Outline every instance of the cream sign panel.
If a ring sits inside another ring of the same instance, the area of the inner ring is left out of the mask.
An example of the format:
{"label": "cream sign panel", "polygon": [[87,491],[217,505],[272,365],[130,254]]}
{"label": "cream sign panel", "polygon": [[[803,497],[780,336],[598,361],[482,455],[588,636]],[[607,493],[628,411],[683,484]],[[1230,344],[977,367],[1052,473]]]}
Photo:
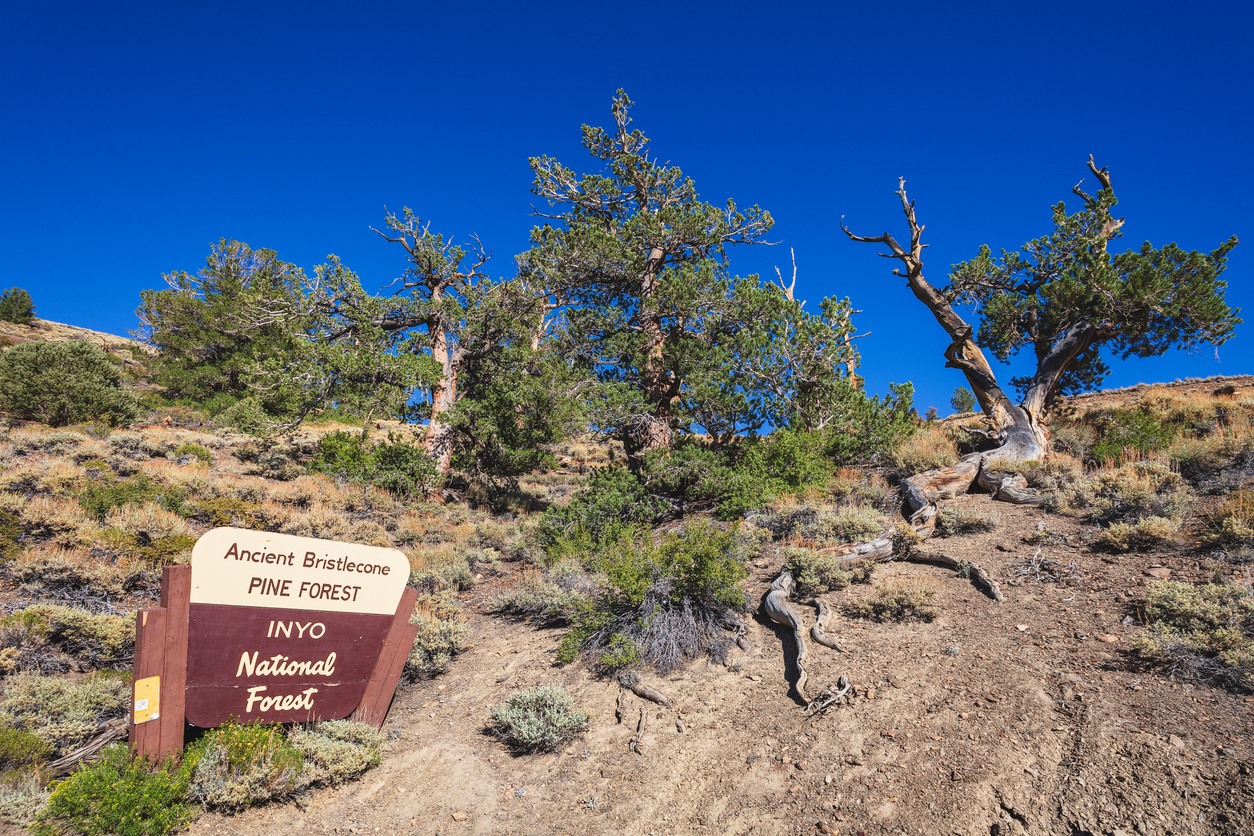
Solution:
{"label": "cream sign panel", "polygon": [[280,534],[219,527],[202,536],[193,549],[191,603],[392,615],[396,609],[409,576],[410,566],[406,556],[396,550]]}

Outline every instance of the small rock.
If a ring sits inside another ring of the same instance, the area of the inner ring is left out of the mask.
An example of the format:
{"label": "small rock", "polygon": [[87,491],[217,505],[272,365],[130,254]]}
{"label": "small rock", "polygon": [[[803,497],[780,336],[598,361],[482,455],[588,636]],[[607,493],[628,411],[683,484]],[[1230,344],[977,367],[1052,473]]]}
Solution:
{"label": "small rock", "polygon": [[1112,831],[1111,836],[1128,836],[1128,834],[1122,829],[1117,828]]}
{"label": "small rock", "polygon": [[825,776],[824,781],[825,784],[831,784],[833,779],[832,775],[829,774]]}
{"label": "small rock", "polygon": [[960,655],[961,651],[960,647],[956,646],[948,646],[944,651],[945,655],[953,657]]}
{"label": "small rock", "polygon": [[868,688],[864,697],[868,700],[874,700],[875,698],[876,692],[874,688]]}
{"label": "small rock", "polygon": [[451,814],[454,820],[459,822],[467,820],[468,814],[461,812],[455,812]]}
{"label": "small rock", "polygon": [[749,679],[754,682],[758,682],[762,681],[762,676],[756,674],[749,676]]}
{"label": "small rock", "polygon": [[1169,568],[1158,566],[1148,568],[1143,572],[1147,576],[1162,580],[1169,578],[1173,571]]}
{"label": "small rock", "polygon": [[681,734],[685,733],[686,729],[685,725],[682,719],[676,718],[676,726],[677,732]]}
{"label": "small rock", "polygon": [[1104,643],[1116,643],[1120,640],[1118,636],[1111,634],[1100,634],[1096,636],[1097,640]]}
{"label": "small rock", "polygon": [[984,703],[980,700],[978,699],[974,701],[974,706],[977,708],[982,708]]}
{"label": "small rock", "polygon": [[964,712],[963,713],[959,713],[959,717],[962,719],[967,719],[969,718],[969,714]]}
{"label": "small rock", "polygon": [[816,824],[816,826],[820,832],[825,833],[831,833],[831,827],[826,821],[820,820]]}
{"label": "small rock", "polygon": [[799,760],[795,762],[796,769],[804,771],[807,767],[807,762],[803,760]]}
{"label": "small rock", "polygon": [[1021,632],[1026,632],[1029,630],[1029,626],[1024,624],[1017,624],[1016,629]]}
{"label": "small rock", "polygon": [[1004,552],[1010,552],[1014,549],[1007,543],[1003,542],[999,542],[995,546],[997,550]]}
{"label": "small rock", "polygon": [[1225,757],[1231,757],[1235,754],[1235,750],[1231,748],[1222,748],[1218,750],[1219,754]]}
{"label": "small rock", "polygon": [[1170,734],[1168,737],[1168,742],[1170,746],[1178,748],[1184,748],[1185,744],[1183,739],[1174,734]]}
{"label": "small rock", "polygon": [[1088,639],[1088,634],[1084,632],[1080,631],[1076,631],[1074,634],[1074,638],[1081,640]]}
{"label": "small rock", "polygon": [[749,755],[746,759],[746,764],[751,764],[758,760],[760,756],[754,755]]}

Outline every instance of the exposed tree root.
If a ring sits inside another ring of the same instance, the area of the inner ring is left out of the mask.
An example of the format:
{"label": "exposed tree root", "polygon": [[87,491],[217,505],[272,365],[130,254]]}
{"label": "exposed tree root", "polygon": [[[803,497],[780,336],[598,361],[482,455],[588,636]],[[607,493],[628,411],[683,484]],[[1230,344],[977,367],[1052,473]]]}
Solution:
{"label": "exposed tree root", "polygon": [[667,708],[673,707],[672,701],[660,692],[644,684],[639,675],[633,671],[624,671],[619,677],[620,684],[642,698],[655,702]]}
{"label": "exposed tree root", "polygon": [[997,582],[991,578],[984,569],[973,563],[965,563],[943,553],[912,551],[904,556],[907,561],[937,564],[947,566],[961,573],[964,569],[968,571],[972,580],[987,590],[990,595],[998,602],[1004,602],[1004,597]]}
{"label": "exposed tree root", "polygon": [[636,733],[632,737],[628,743],[628,749],[630,752],[643,755],[645,753],[642,743],[642,739],[647,726],[647,721],[648,713],[646,707],[641,707]]}
{"label": "exposed tree root", "polygon": [[817,643],[838,651],[844,651],[837,641],[827,636],[825,632],[828,622],[834,612],[826,602],[820,598],[814,598],[813,602],[818,610],[818,619],[810,631],[811,638]]}

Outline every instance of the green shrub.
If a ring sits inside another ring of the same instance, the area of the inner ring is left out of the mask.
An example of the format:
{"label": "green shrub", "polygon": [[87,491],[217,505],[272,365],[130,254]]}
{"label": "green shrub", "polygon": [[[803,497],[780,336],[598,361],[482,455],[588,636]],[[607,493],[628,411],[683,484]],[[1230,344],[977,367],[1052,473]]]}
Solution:
{"label": "green shrub", "polygon": [[129,678],[99,672],[89,676],[73,680],[57,676],[43,676],[32,673],[15,673],[5,680],[4,700],[0,702],[0,725],[32,732],[63,755],[75,749],[96,733],[99,724],[107,720],[126,717],[131,694]]}
{"label": "green shrub", "polygon": [[573,699],[560,685],[548,684],[531,689],[516,691],[504,702],[491,709],[490,716],[491,720],[490,731],[513,749],[526,752],[551,751],[585,730],[591,718],[590,711],[573,708]]}
{"label": "green shrub", "polygon": [[107,420],[112,425],[130,422],[139,414],[139,407],[134,397],[120,388],[120,375],[104,351],[89,343],[81,341],[35,341],[16,346],[0,355],[0,409],[26,420],[34,420],[54,426],[63,426],[91,419]]}
{"label": "green shrub", "polygon": [[853,603],[848,606],[849,615],[879,621],[932,621],[939,615],[939,611],[932,603],[935,597],[935,590],[918,583],[898,583],[877,587],[871,597]]}
{"label": "green shrub", "polygon": [[44,740],[30,731],[8,727],[0,727],[0,772],[7,772],[28,767],[37,767],[52,759],[55,753],[53,748]]}
{"label": "green shrub", "polygon": [[220,427],[231,428],[250,435],[264,435],[274,426],[275,421],[266,411],[260,400],[252,395],[237,401],[214,416],[214,423]]}
{"label": "green shrub", "polygon": [[9,288],[0,295],[0,321],[27,325],[35,320],[35,307],[28,291],[20,288]]}
{"label": "green shrub", "polygon": [[[0,669],[5,671],[20,670],[68,670],[73,662],[95,667],[120,668],[130,665],[134,648],[134,615],[96,614],[66,606],[39,604],[0,619]],[[12,648],[16,654],[5,653]]]}
{"label": "green shrub", "polygon": [[734,531],[721,531],[707,521],[696,521],[680,531],[665,534],[654,543],[623,538],[612,547],[589,557],[589,569],[605,576],[605,588],[590,608],[576,613],[573,626],[564,636],[557,660],[566,663],[586,653],[598,667],[614,669],[641,663],[652,664],[661,673],[668,673],[703,653],[718,661],[724,660],[732,642],[726,630],[739,625],[737,613],[745,611],[748,599],[739,584],[747,575],[742,544]]}
{"label": "green shrub", "polygon": [[305,761],[302,752],[290,744],[281,725],[243,725],[232,722],[208,732],[190,748],[191,757],[196,763],[188,789],[188,797],[209,807],[227,810],[236,810],[255,804],[285,797],[298,787]]}
{"label": "green shrub", "polygon": [[319,441],[309,467],[312,471],[325,473],[344,479],[371,484],[402,496],[426,496],[439,486],[441,479],[433,459],[419,446],[406,441],[399,435],[389,431],[388,440],[367,448],[359,435],[338,431],[323,436]]}
{"label": "green shrub", "polygon": [[402,675],[409,681],[429,678],[444,672],[455,658],[464,650],[469,628],[455,599],[455,590],[450,589],[419,597],[409,623],[417,625],[419,629]]}
{"label": "green shrub", "polygon": [[1108,410],[1086,416],[1086,423],[1093,427],[1097,438],[1090,451],[1092,458],[1100,463],[1109,463],[1131,455],[1145,455],[1167,448],[1178,433],[1175,428],[1162,422],[1162,416],[1154,412],[1140,409],[1125,410]]}
{"label": "green shrub", "polygon": [[183,490],[166,486],[152,479],[146,474],[139,474],[129,479],[115,479],[107,478],[86,483],[73,493],[79,504],[99,521],[103,522],[110,511],[128,504],[141,505],[147,502],[153,502],[174,513],[182,513],[187,494]]}
{"label": "green shrub", "polygon": [[210,450],[201,445],[192,443],[185,443],[177,448],[174,452],[177,457],[193,456],[201,462],[205,464],[212,464],[213,460],[213,455]]}
{"label": "green shrub", "polygon": [[850,585],[852,578],[842,567],[842,561],[839,556],[818,554],[815,550],[800,548],[790,548],[784,551],[785,557],[784,568],[790,571],[797,583],[797,594],[803,598],[843,589]]}
{"label": "green shrub", "polygon": [[347,720],[331,720],[308,727],[298,726],[288,734],[288,743],[304,755],[303,783],[307,785],[333,785],[355,777],[380,764],[387,738],[371,725]]}
{"label": "green shrub", "polygon": [[196,807],[185,800],[191,764],[188,758],[180,769],[168,764],[155,768],[142,759],[132,759],[125,744],[106,748],[100,761],[77,771],[67,779],[56,784],[45,808],[39,813],[30,829],[35,836],[60,836],[69,832],[81,836],[160,836],[182,829],[196,817]]}
{"label": "green shrub", "polygon": [[209,499],[189,501],[182,506],[181,514],[189,519],[194,519],[212,527],[234,526],[249,529],[264,528],[265,522],[262,510],[257,504],[234,497],[216,497]]}
{"label": "green shrub", "polygon": [[642,483],[624,468],[612,466],[593,473],[586,487],[580,490],[564,508],[554,507],[546,512],[540,523],[539,534],[546,547],[551,547],[563,539],[586,539],[593,548],[615,541],[624,533],[640,525],[653,525],[669,507],[669,503],[650,494]]}
{"label": "green shrub", "polygon": [[1186,582],[1156,581],[1150,584],[1145,597],[1145,616],[1150,626],[1148,630],[1134,639],[1133,646],[1141,653],[1167,667],[1172,674],[1188,679],[1216,682],[1225,686],[1242,690],[1254,690],[1254,597],[1241,587],[1212,583],[1195,586]]}

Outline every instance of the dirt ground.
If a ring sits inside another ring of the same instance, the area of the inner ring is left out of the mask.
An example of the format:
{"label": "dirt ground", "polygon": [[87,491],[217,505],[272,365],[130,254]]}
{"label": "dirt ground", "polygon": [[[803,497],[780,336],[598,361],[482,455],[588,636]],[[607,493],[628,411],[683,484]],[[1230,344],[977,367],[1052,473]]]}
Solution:
{"label": "dirt ground", "polygon": [[[957,500],[1000,515],[1001,525],[992,533],[935,540],[928,547],[980,564],[1003,583],[1006,602],[1001,604],[941,567],[902,563],[879,566],[874,583],[911,578],[934,587],[941,614],[932,623],[878,624],[837,616],[829,627],[845,651],[813,648],[808,664],[812,682],[834,683],[842,673],[857,685],[857,698],[809,720],[791,693],[785,658],[792,635],[757,615],[749,627],[750,651],[735,650],[727,666],[698,662],[673,677],[645,679],[675,701],[669,710],[627,694],[624,721],[614,719],[618,684],[551,661],[561,632],[478,612],[511,576],[490,579],[464,598],[472,622],[471,646],[441,678],[400,690],[386,727],[394,739],[381,767],[352,784],[313,793],[299,802],[250,810],[237,816],[205,815],[192,828],[192,834],[639,834],[1254,834],[1251,725],[1254,698],[1177,682],[1142,666],[1128,641],[1140,628],[1138,606],[1151,565],[1170,569],[1177,579],[1201,578],[1200,560],[1188,554],[1102,556],[1083,547],[1075,521],[970,495]],[[558,680],[594,715],[589,731],[558,754],[516,757],[483,731],[489,709],[516,688]],[[1077,565],[1078,583],[1006,582],[1008,572],[1037,550],[1021,540],[1043,522],[1067,540],[1042,547],[1042,557]],[[772,543],[751,566],[750,592],[759,600],[784,559]],[[642,709],[648,715],[642,755],[627,751]],[[857,584],[827,599],[837,606],[872,590]]]}

